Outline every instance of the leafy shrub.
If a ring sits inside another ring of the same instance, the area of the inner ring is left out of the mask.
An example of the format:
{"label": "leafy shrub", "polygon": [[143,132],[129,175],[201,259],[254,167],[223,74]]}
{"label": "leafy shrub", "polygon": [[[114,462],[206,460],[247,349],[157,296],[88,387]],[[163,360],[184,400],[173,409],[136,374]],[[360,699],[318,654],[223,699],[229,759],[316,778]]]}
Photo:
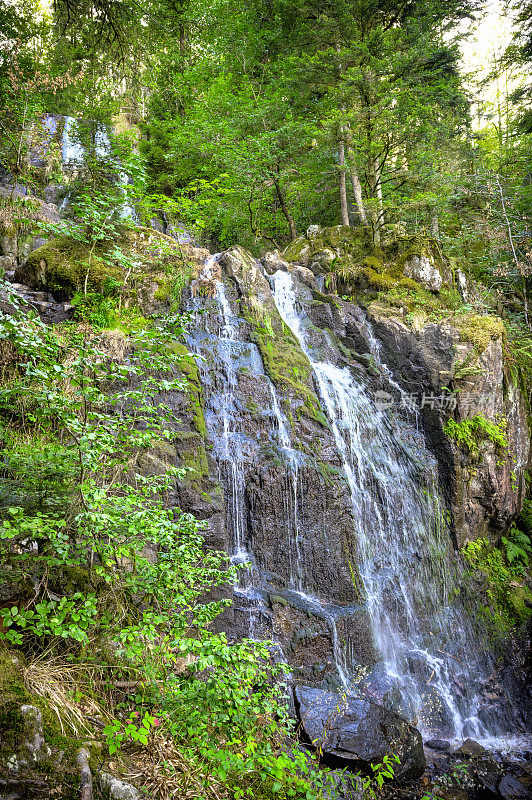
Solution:
{"label": "leafy shrub", "polygon": [[[231,645],[223,634],[215,634],[208,627],[229,601],[209,599],[209,592],[235,582],[235,572],[226,555],[204,548],[203,523],[166,505],[167,490],[182,472],[169,465],[165,474],[152,476],[142,472],[140,454],[173,438],[172,411],[159,398],[164,391],[183,390],[180,354],[172,346],[184,334],[180,318],[167,318],[165,330],[150,326],[131,337],[126,363],[102,347],[98,335],[73,328],[49,329],[39,319],[20,314],[0,316],[0,332],[17,354],[16,368],[0,395],[0,419],[8,432],[25,426],[28,438],[48,444],[35,450],[35,458],[64,459],[69,468],[48,486],[55,502],[43,502],[39,511],[18,506],[5,511],[0,530],[0,568],[31,578],[33,588],[24,601],[1,610],[0,640],[32,652],[47,649],[57,654],[97,666],[109,676],[136,675],[141,689],[126,703],[125,718],[115,718],[105,729],[110,753],[132,741],[149,746],[155,719],[162,736],[172,737],[192,763],[201,763],[204,777],[215,773],[236,797],[285,796],[310,800],[318,796],[325,777],[316,771],[311,760],[297,750],[283,695],[283,665],[274,666],[267,644],[247,641]],[[22,478],[29,463],[27,455],[11,460],[10,476]],[[35,490],[48,481],[43,463],[35,474]]]}
{"label": "leafy shrub", "polygon": [[516,570],[520,572],[524,572],[529,563],[530,557],[532,554],[532,544],[528,535],[519,530],[514,524],[506,537],[502,537],[501,541],[505,549],[506,557],[510,565]]}

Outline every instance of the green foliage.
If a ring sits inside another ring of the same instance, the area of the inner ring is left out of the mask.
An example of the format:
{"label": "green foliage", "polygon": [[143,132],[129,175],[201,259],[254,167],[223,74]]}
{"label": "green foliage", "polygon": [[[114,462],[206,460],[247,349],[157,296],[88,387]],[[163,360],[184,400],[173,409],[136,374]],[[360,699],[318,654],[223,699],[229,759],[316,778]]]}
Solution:
{"label": "green foliage", "polygon": [[507,448],[508,444],[506,433],[506,425],[505,421],[495,422],[489,420],[481,414],[474,415],[474,417],[457,422],[451,418],[445,423],[444,432],[460,446],[465,449],[472,458],[476,459],[480,458],[480,447],[483,440],[487,440],[493,442],[497,448],[503,450]]}
{"label": "green foliage", "polygon": [[[481,617],[495,640],[504,639],[525,622],[531,613],[532,592],[521,582],[524,572],[524,562],[518,557],[517,548],[521,549],[521,537],[517,540],[512,530],[505,539],[512,543],[511,547],[502,540],[504,550],[494,547],[487,539],[482,538],[467,543],[462,552],[473,574],[480,574],[484,582],[484,589],[487,605],[483,605],[481,601],[477,602],[475,610]],[[511,562],[507,556],[509,548],[513,558]],[[524,555],[528,557],[530,548],[527,548]]]}
{"label": "green foliage", "polygon": [[[314,770],[312,762],[295,747],[281,680],[285,667],[274,665],[266,643],[246,641],[234,645],[208,627],[229,601],[209,599],[209,592],[234,584],[235,571],[224,554],[205,549],[201,522],[166,505],[166,494],[173,481],[183,474],[168,464],[164,474],[153,475],[143,470],[143,455],[172,440],[171,411],[159,397],[166,391],[185,389],[181,365],[187,365],[187,348],[173,346],[184,332],[180,318],[167,318],[164,329],[153,327],[131,336],[127,360],[121,360],[113,349],[105,351],[106,338],[73,327],[49,328],[21,311],[0,317],[0,338],[14,355],[14,364],[0,395],[0,416],[7,434],[6,474],[42,497],[39,511],[21,506],[5,509],[0,530],[0,568],[19,578],[25,600],[1,610],[0,640],[27,650],[48,650],[103,667],[110,674],[136,675],[142,688],[131,700],[124,716],[111,720],[105,730],[110,755],[130,742],[146,747],[157,732],[171,738],[186,760],[198,765],[206,779],[215,774],[236,797],[280,796],[314,800],[327,776]],[[30,478],[25,478],[32,438],[38,443],[30,463],[54,456]],[[15,432],[23,426],[27,432],[24,439]]]}
{"label": "green foliage", "polygon": [[528,566],[532,552],[532,544],[529,536],[513,525],[506,537],[502,537],[501,541],[504,547],[507,560],[509,564],[515,571],[519,571],[523,573]]}
{"label": "green foliage", "polygon": [[110,328],[115,320],[116,314],[116,300],[110,297],[106,297],[96,293],[90,292],[85,294],[81,292],[76,292],[71,302],[75,309],[75,316],[77,320],[84,322],[99,328]]}
{"label": "green foliage", "polygon": [[[157,718],[152,716],[146,712],[140,720],[138,712],[133,711],[125,721],[117,720],[104,727],[103,732],[107,739],[109,753],[111,756],[123,747],[124,743],[128,741],[137,742],[144,745],[148,745],[148,740],[151,728],[154,724],[158,724]],[[138,723],[135,721],[139,719]]]}

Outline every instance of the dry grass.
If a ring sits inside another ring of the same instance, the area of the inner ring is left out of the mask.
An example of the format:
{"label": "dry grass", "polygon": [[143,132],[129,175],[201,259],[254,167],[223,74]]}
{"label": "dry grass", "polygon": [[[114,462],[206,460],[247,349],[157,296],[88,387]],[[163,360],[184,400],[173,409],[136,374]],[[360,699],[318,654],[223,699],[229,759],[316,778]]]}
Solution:
{"label": "dry grass", "polygon": [[67,726],[77,736],[84,732],[92,734],[94,729],[88,718],[95,717],[104,719],[108,717],[101,706],[90,694],[96,693],[97,677],[96,670],[88,665],[80,664],[66,664],[59,659],[45,654],[24,667],[24,683],[28,691],[46,701],[49,708],[54,711],[58,719],[63,734]]}
{"label": "dry grass", "polygon": [[137,753],[129,763],[129,770],[125,777],[144,789],[153,800],[226,800],[230,796],[226,786],[216,777],[205,772],[201,764],[196,764],[182,754],[172,739],[160,735],[152,738],[147,748]]}

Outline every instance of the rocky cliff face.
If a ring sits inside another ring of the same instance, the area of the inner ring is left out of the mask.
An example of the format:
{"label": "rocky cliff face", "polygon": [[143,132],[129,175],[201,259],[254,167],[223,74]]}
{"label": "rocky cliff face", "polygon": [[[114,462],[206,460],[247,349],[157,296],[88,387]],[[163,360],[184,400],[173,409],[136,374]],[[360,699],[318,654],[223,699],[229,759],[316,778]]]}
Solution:
{"label": "rocky cliff face", "polygon": [[[482,536],[495,541],[521,510],[530,445],[524,398],[508,376],[501,319],[461,307],[459,292],[474,291],[433,241],[420,242],[397,235],[379,251],[371,250],[363,231],[339,228],[311,231],[280,254],[272,252],[259,261],[238,247],[210,260],[206,251],[185,247],[191,282],[183,294],[182,307],[194,315],[188,342],[175,344],[185,356],[181,365],[189,390],[165,398],[175,412],[176,436],[168,452],[150,454],[146,469],[159,469],[171,460],[190,469],[171,502],[207,522],[207,546],[228,551],[242,566],[234,604],[218,623],[233,635],[273,638],[279,643],[298,684],[336,691],[343,683],[362,684],[381,702],[411,714],[389,679],[390,656],[381,638],[386,630],[407,634],[413,618],[425,643],[435,624],[442,637],[437,651],[445,649],[446,624],[440,606],[457,613],[440,573],[450,576],[454,593],[464,592],[454,548]],[[57,292],[64,301],[79,285],[80,259],[69,265],[61,244],[52,242],[21,261],[16,276],[33,290]],[[319,361],[343,376],[364,395],[368,416],[359,433],[357,452],[342,452],[354,445],[348,414],[332,416],[315,366]],[[162,324],[171,304],[163,275],[156,265],[146,264],[129,290],[129,302]],[[404,499],[404,486],[423,507],[399,562],[386,562],[386,539],[377,544],[365,530],[406,526],[409,506]],[[375,575],[397,569],[407,583],[426,578],[425,590],[407,596],[392,574],[379,596],[394,624],[388,629],[368,598],[369,560]],[[296,304],[304,323],[304,341],[285,323],[274,289],[274,275],[290,275]],[[431,679],[426,656],[407,673],[422,682]],[[433,726],[452,733],[453,722],[444,714]],[[393,454],[380,460],[373,451],[388,447],[393,439]],[[346,465],[365,476],[366,483],[346,473]],[[394,490],[393,470],[405,471],[407,484],[398,473]],[[439,664],[441,681],[450,679]],[[465,622],[459,637],[468,637]],[[383,520],[373,525],[371,514]]]}

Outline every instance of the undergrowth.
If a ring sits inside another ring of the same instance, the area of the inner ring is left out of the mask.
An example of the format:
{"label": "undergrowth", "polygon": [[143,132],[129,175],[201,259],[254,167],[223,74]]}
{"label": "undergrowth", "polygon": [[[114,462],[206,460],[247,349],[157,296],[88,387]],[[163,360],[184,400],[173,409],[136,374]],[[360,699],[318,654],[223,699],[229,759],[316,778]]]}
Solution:
{"label": "undergrowth", "polygon": [[[169,505],[169,490],[182,473],[168,462],[165,474],[152,475],[142,468],[144,454],[173,437],[173,413],[164,400],[165,392],[185,389],[180,365],[184,356],[169,345],[184,336],[181,318],[166,318],[164,329],[151,324],[126,340],[101,334],[88,323],[51,328],[19,309],[0,316],[0,338],[9,357],[4,364],[0,411],[3,444],[2,485],[16,488],[2,514],[0,568],[9,573],[18,598],[1,609],[0,639],[5,647],[19,649],[34,667],[30,667],[33,689],[55,707],[63,726],[79,727],[77,708],[89,707],[104,730],[102,758],[114,760],[148,787],[152,797],[189,796],[208,798],[271,797],[318,798],[327,782],[327,772],[317,770],[314,760],[299,750],[284,693],[284,667],[274,663],[267,643],[233,642],[211,630],[211,623],[230,601],[212,598],[234,583],[236,574],[226,555],[204,548],[203,524]],[[55,688],[62,663],[71,678],[69,700]],[[185,785],[195,786],[196,795],[183,794]],[[91,722],[92,736],[102,737]]]}

